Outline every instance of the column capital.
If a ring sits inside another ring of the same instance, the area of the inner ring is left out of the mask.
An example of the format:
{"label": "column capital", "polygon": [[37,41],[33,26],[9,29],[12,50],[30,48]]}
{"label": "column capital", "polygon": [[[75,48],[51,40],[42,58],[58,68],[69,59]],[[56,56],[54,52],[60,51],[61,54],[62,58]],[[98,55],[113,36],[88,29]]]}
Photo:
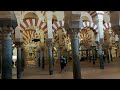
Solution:
{"label": "column capital", "polygon": [[47,41],[47,45],[49,46],[53,46],[53,39],[52,38],[48,38]]}
{"label": "column capital", "polygon": [[97,11],[95,12],[99,15],[104,15],[104,11]]}
{"label": "column capital", "polygon": [[67,32],[69,35],[77,33],[78,34],[80,29],[78,28],[79,29],[72,28],[68,30],[67,31]]}
{"label": "column capital", "polygon": [[100,21],[103,22],[103,19],[104,11],[96,11],[97,15],[98,18],[97,18],[100,23]]}
{"label": "column capital", "polygon": [[14,42],[17,47],[21,47],[21,46],[23,43],[24,42],[19,39],[15,39],[15,41]]}
{"label": "column capital", "polygon": [[24,43],[22,42],[15,42],[15,45],[18,47],[22,47],[20,46]]}
{"label": "column capital", "polygon": [[0,31],[5,32],[5,33],[8,32],[8,33],[13,31],[14,29],[12,27],[2,26],[4,27],[0,27]]}
{"label": "column capital", "polygon": [[72,28],[74,29],[70,29],[67,31],[71,38],[78,37],[79,29]]}
{"label": "column capital", "polygon": [[52,11],[48,11],[46,12],[47,20],[52,20],[53,14],[53,12]]}

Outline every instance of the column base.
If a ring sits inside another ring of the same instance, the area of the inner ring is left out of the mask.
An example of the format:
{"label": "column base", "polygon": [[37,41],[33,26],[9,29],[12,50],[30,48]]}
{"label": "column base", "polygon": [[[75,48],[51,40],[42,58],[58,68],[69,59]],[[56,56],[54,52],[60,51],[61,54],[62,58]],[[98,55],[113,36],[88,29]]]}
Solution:
{"label": "column base", "polygon": [[17,77],[17,79],[23,79],[21,77]]}
{"label": "column base", "polygon": [[100,69],[104,69],[104,66],[102,65],[100,65]]}
{"label": "column base", "polygon": [[100,69],[104,69],[104,66],[103,55],[99,55],[100,59]]}
{"label": "column base", "polygon": [[53,75],[53,71],[49,71],[49,75]]}
{"label": "column base", "polygon": [[74,76],[74,79],[81,79],[81,76]]}
{"label": "column base", "polygon": [[12,75],[10,76],[8,76],[2,75],[1,79],[12,79]]}
{"label": "column base", "polygon": [[21,79],[23,77],[21,75],[17,75],[17,79]]}
{"label": "column base", "polygon": [[95,61],[93,61],[93,65],[95,65]]}
{"label": "column base", "polygon": [[23,71],[21,71],[21,74],[17,75],[17,79],[22,79],[23,77]]}

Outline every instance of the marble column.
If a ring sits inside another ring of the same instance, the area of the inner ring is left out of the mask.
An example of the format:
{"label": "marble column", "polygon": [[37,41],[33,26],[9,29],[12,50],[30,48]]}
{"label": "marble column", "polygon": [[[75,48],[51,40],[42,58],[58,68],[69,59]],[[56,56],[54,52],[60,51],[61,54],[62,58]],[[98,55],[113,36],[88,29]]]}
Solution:
{"label": "marble column", "polygon": [[73,29],[68,31],[70,31],[69,34],[70,32],[71,42],[72,51],[73,63],[73,75],[74,79],[81,79],[81,75],[80,64],[79,51],[79,39],[78,35],[79,29],[77,30],[76,28],[75,30]]}
{"label": "marble column", "polygon": [[88,50],[89,58],[89,62],[91,62],[91,49]]}
{"label": "marble column", "polygon": [[86,49],[86,58],[88,61],[88,49]]}
{"label": "marble column", "polygon": [[99,53],[100,63],[100,69],[104,69],[104,63],[102,51],[102,46],[103,45],[99,44],[98,53]]}
{"label": "marble column", "polygon": [[95,64],[95,46],[92,46],[92,54],[93,64]]}
{"label": "marble column", "polygon": [[23,73],[25,66],[25,52],[23,48],[21,50],[21,57],[22,57],[21,61],[22,59],[21,63],[22,67],[21,66],[21,70]]}
{"label": "marble column", "polygon": [[112,56],[112,50],[111,52],[112,48],[109,48],[110,53],[110,57],[111,61],[113,61]]}
{"label": "marble column", "polygon": [[17,79],[21,79],[22,77],[22,57],[21,59],[22,55],[21,50],[21,46],[23,43],[24,42],[16,41],[15,44],[17,47]]}
{"label": "marble column", "polygon": [[0,46],[0,72],[1,74],[2,64],[2,50]]}
{"label": "marble column", "polygon": [[97,57],[98,53],[97,55],[97,49],[95,49],[95,58],[97,61]]}
{"label": "marble column", "polygon": [[109,45],[107,45],[106,48],[106,59],[109,64],[109,53],[108,48],[109,50]]}
{"label": "marble column", "polygon": [[11,33],[12,29],[8,27],[3,27],[2,30],[2,73],[1,78],[4,79],[12,79],[12,44]]}
{"label": "marble column", "polygon": [[52,54],[53,56],[52,51],[52,47],[53,45],[52,38],[49,38],[47,41],[48,47],[49,59],[49,75],[53,75],[53,57]]}
{"label": "marble column", "polygon": [[38,59],[37,57],[38,61],[38,67],[42,66],[41,65],[40,60],[40,50],[39,48],[37,55]]}
{"label": "marble column", "polygon": [[41,49],[42,55],[42,69],[46,68],[45,67],[44,55],[44,48]]}
{"label": "marble column", "polygon": [[104,63],[102,51],[102,45],[104,36],[103,25],[103,19],[104,11],[96,11],[97,15],[97,19],[98,31],[98,43],[99,45],[98,50],[100,61],[100,69],[104,69]]}
{"label": "marble column", "polygon": [[67,62],[68,60],[67,61],[68,56],[67,53],[67,49],[64,50],[64,55],[66,59]]}
{"label": "marble column", "polygon": [[116,58],[117,56],[117,48],[115,48]]}
{"label": "marble column", "polygon": [[53,12],[52,11],[48,11],[46,12],[47,22],[48,36],[47,42],[48,46],[49,60],[49,75],[52,75],[53,73],[53,56],[52,52],[53,40],[53,31],[52,26],[53,28],[52,24]]}
{"label": "marble column", "polygon": [[119,37],[116,33],[115,37],[116,49],[115,47],[116,56],[117,58],[117,54],[119,47]]}
{"label": "marble column", "polygon": [[69,62],[69,51],[67,49],[67,62]]}

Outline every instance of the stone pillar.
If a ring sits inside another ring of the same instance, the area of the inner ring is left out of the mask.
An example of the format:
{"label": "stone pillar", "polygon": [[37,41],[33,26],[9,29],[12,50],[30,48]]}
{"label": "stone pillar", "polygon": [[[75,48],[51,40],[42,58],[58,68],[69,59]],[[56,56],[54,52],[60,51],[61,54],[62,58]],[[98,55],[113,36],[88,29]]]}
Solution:
{"label": "stone pillar", "polygon": [[2,48],[0,48],[0,74],[2,70]]}
{"label": "stone pillar", "polygon": [[48,46],[49,60],[49,75],[52,75],[53,73],[53,57],[52,54],[53,56],[52,51],[53,40],[52,42],[53,38],[53,34],[52,23],[53,12],[52,11],[48,11],[46,12],[47,20],[47,25],[48,33],[48,37],[47,42]]}
{"label": "stone pillar", "polygon": [[100,63],[100,69],[104,69],[104,63],[102,51],[102,46],[103,45],[99,44],[98,53],[99,53]]}
{"label": "stone pillar", "polygon": [[26,52],[24,48],[24,58],[23,56],[24,60],[24,68],[25,68],[27,64],[26,61],[27,57],[26,56]]}
{"label": "stone pillar", "polygon": [[4,79],[12,79],[12,45],[11,32],[13,29],[9,27],[3,27],[2,30],[2,73],[1,78]]}
{"label": "stone pillar", "polygon": [[67,62],[67,56],[68,58],[67,52],[67,48],[66,50],[65,48],[64,53],[66,60]]}
{"label": "stone pillar", "polygon": [[74,79],[81,79],[81,75],[80,64],[79,51],[79,40],[78,35],[79,29],[77,30],[72,30],[74,29],[70,30],[68,31],[70,31],[71,43],[72,50],[73,62],[73,75]]}
{"label": "stone pillar", "polygon": [[76,79],[81,79],[81,75],[80,64],[79,49],[79,44],[80,46],[79,41],[80,43],[79,39],[80,41],[78,34],[80,30],[81,26],[82,28],[82,23],[83,23],[81,18],[80,17],[80,12],[78,11],[67,11],[69,12],[65,12],[65,16],[64,21],[65,21],[64,26],[67,31],[68,34],[70,35],[71,39],[72,55],[73,63],[73,78]]}
{"label": "stone pillar", "polygon": [[88,61],[88,49],[86,49],[86,58]]}
{"label": "stone pillar", "polygon": [[46,68],[45,67],[44,55],[44,48],[41,49],[42,57],[42,69]]}
{"label": "stone pillar", "polygon": [[119,37],[116,33],[115,37],[116,49],[115,47],[116,57],[117,57],[118,52],[117,54],[119,47]]}
{"label": "stone pillar", "polygon": [[37,56],[38,58],[37,57],[38,61],[38,67],[42,66],[41,65],[40,60],[40,50],[39,48]]}
{"label": "stone pillar", "polygon": [[0,72],[1,74],[2,64],[2,48],[0,46]]}
{"label": "stone pillar", "polygon": [[89,58],[89,62],[91,62],[91,49],[89,49],[88,52]]}
{"label": "stone pillar", "polygon": [[116,58],[117,56],[117,48],[115,48]]}
{"label": "stone pillar", "polygon": [[83,48],[81,51],[82,58],[84,58],[83,52]]}
{"label": "stone pillar", "polygon": [[21,45],[24,43],[22,42],[18,40],[19,41],[16,40],[15,44],[17,47],[17,79],[21,79],[22,75],[22,58],[21,58],[22,56],[21,53],[22,55],[21,50]]}
{"label": "stone pillar", "polygon": [[67,49],[67,63],[69,60],[69,51]]}
{"label": "stone pillar", "polygon": [[111,61],[113,61],[112,56],[112,50],[111,52],[112,48],[112,47],[109,48],[110,56]]}
{"label": "stone pillar", "polygon": [[95,46],[92,46],[92,54],[93,64],[95,64]]}
{"label": "stone pillar", "polygon": [[97,49],[95,49],[95,58],[97,61],[97,57],[98,53],[97,55]]}
{"label": "stone pillar", "polygon": [[102,51],[102,45],[104,36],[103,27],[103,18],[104,12],[102,11],[96,11],[97,15],[98,23],[98,42],[99,46],[98,50],[100,61],[100,69],[104,69],[104,63]]}
{"label": "stone pillar", "polygon": [[109,53],[108,48],[109,50],[109,45],[106,45],[106,54],[105,52],[107,62],[109,63]]}
{"label": "stone pillar", "polygon": [[21,70],[23,73],[25,66],[25,52],[23,48],[21,50],[21,57],[22,57],[21,61],[22,59],[21,63],[22,67]]}
{"label": "stone pillar", "polygon": [[[118,43],[118,47],[119,49],[118,50],[118,54],[120,58],[120,41]],[[120,35],[118,36],[119,38],[120,39]]]}
{"label": "stone pillar", "polygon": [[53,56],[52,51],[52,47],[53,45],[52,38],[49,38],[47,41],[48,47],[49,59],[49,75],[52,75],[53,73],[53,57],[52,54]]}

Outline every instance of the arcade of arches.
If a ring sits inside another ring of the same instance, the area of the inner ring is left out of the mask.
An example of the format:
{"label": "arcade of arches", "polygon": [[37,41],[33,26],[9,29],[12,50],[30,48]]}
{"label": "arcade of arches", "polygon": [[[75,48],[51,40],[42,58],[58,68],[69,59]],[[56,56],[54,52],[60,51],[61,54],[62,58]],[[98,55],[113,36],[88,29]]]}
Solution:
{"label": "arcade of arches", "polygon": [[[82,79],[86,75],[85,79],[88,75],[83,73],[89,73],[90,71],[92,74],[92,70],[98,71],[99,75],[106,70],[113,70],[112,66],[115,66],[117,71],[120,67],[117,67],[120,62],[119,60],[120,52],[120,46],[119,37],[120,33],[119,28],[119,11],[62,11],[0,11],[0,71],[1,79],[23,79],[28,78],[27,76],[29,73],[31,76],[29,79],[35,79],[33,78],[42,79],[52,78],[57,79],[61,77],[59,76],[63,74],[65,75],[61,79],[65,78],[74,79]],[[65,56],[67,61],[66,72],[59,73],[60,69],[60,62],[61,56]],[[43,73],[48,74],[47,76],[40,75]],[[35,72],[37,77],[32,76]],[[92,78],[96,78],[95,74]],[[116,78],[113,75],[112,78]],[[105,71],[107,72],[111,73],[109,71]],[[120,78],[120,74],[119,76],[118,78]]]}

